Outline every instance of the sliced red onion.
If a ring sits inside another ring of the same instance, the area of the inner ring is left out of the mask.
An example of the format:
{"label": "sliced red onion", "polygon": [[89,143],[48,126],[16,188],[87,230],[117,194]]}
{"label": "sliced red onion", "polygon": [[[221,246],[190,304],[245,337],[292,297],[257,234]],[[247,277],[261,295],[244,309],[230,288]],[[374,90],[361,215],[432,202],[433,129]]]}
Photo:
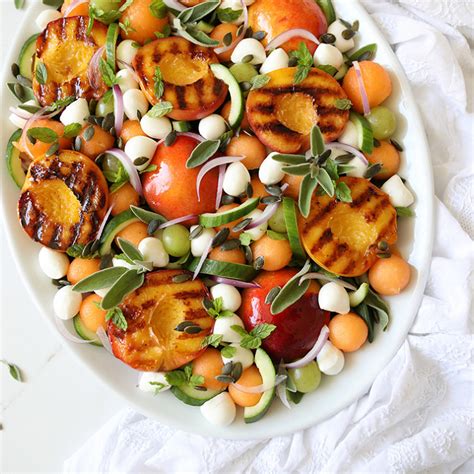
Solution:
{"label": "sliced red onion", "polygon": [[105,50],[105,46],[102,46],[96,50],[90,61],[87,73],[88,79],[93,89],[98,89],[100,86],[100,75],[99,64],[101,57]]}
{"label": "sliced red onion", "polygon": [[232,383],[233,386],[238,390],[245,393],[252,393],[256,394],[265,392],[277,386],[287,379],[287,375],[276,375],[275,383],[269,384],[263,384],[256,386],[247,387],[237,383]]}
{"label": "sliced red onion", "polygon": [[223,46],[215,48],[214,50],[216,54],[220,54],[228,51],[235,47],[244,37],[247,29],[249,20],[248,11],[247,5],[245,4],[244,0],[240,0],[243,12],[244,18],[243,26],[240,26],[241,32],[231,44],[227,46]]}
{"label": "sliced red onion", "polygon": [[22,119],[27,120],[33,115],[32,113],[25,110],[20,109],[22,108],[10,106],[9,109],[10,112],[18,117]]}
{"label": "sliced red onion", "polygon": [[194,214],[192,214],[181,217],[162,223],[158,228],[159,229],[163,229],[171,226],[177,224],[188,221],[189,220],[196,219],[198,216]]}
{"label": "sliced red onion", "polygon": [[137,170],[133,164],[132,160],[128,156],[123,150],[117,148],[113,148],[106,151],[105,153],[108,153],[116,157],[122,164],[129,175],[130,183],[141,197],[143,193],[140,177]]}
{"label": "sliced red onion", "polygon": [[213,169],[219,166],[228,164],[243,160],[245,156],[226,156],[222,157],[216,158],[207,162],[203,165],[199,171],[196,182],[196,186],[198,201],[200,201],[200,187],[202,180],[207,173]]}
{"label": "sliced red onion", "polygon": [[114,114],[115,118],[114,125],[115,131],[117,136],[120,135],[121,130],[122,130],[124,114],[124,109],[123,94],[119,86],[116,83],[113,87],[114,107]]}
{"label": "sliced red onion", "polygon": [[177,136],[185,136],[191,138],[192,138],[200,142],[203,142],[205,139],[201,136],[198,134],[190,132],[181,132],[177,133]]}
{"label": "sliced red onion", "polygon": [[193,276],[193,280],[197,278],[202,267],[212,247],[212,240],[210,240],[203,253],[194,272]]}
{"label": "sliced red onion", "polygon": [[362,72],[358,61],[354,61],[353,64],[355,71],[360,93],[361,95],[364,114],[366,117],[371,111],[370,106],[368,98],[367,93],[363,79]]}
{"label": "sliced red onion", "polygon": [[218,283],[220,283],[230,285],[239,288],[259,288],[262,286],[255,282],[245,282],[228,278],[216,276],[212,276],[209,278]]}
{"label": "sliced red onion", "polygon": [[334,282],[349,290],[355,291],[358,289],[354,285],[339,279],[328,276],[322,273],[312,272],[313,273],[308,273],[302,276],[299,281],[300,286],[304,281],[308,280],[315,279],[326,281]]}
{"label": "sliced red onion", "polygon": [[96,240],[100,240],[101,237],[104,229],[106,225],[108,219],[113,209],[114,205],[115,204],[112,204],[107,211],[102,221],[98,231],[97,233]]}
{"label": "sliced red onion", "polygon": [[63,17],[67,17],[75,8],[84,3],[88,3],[90,1],[88,0],[72,0],[72,1],[66,9],[63,15]]}
{"label": "sliced red onion", "polygon": [[304,29],[297,29],[292,29],[284,32],[275,37],[266,47],[266,52],[276,48],[290,40],[296,37],[300,37],[305,39],[311,41],[319,46],[320,43],[318,39],[315,35]]}
{"label": "sliced red onion", "polygon": [[216,204],[215,202],[216,211],[220,206],[220,205],[223,193],[223,185],[226,168],[225,164],[218,167],[219,168],[218,181],[216,197]]}
{"label": "sliced red onion", "polygon": [[163,2],[167,7],[172,9],[175,10],[180,11],[180,12],[185,10],[187,8],[184,6],[176,0],[163,0]]}
{"label": "sliced red onion", "polygon": [[265,223],[275,214],[278,209],[279,204],[280,203],[276,202],[266,206],[265,210],[263,212],[258,218],[252,219],[250,223],[245,227],[246,230],[250,230],[260,226],[261,225]]}
{"label": "sliced red onion", "polygon": [[133,67],[128,63],[120,59],[117,59],[117,63],[123,65],[132,75],[136,82],[139,82],[139,77]]}
{"label": "sliced red onion", "polygon": [[284,364],[284,367],[289,368],[300,368],[305,366],[315,359],[321,350],[327,340],[329,335],[329,331],[328,326],[324,325],[313,347],[304,357],[293,362],[292,363]]}
{"label": "sliced red onion", "polygon": [[362,160],[364,164],[368,165],[369,163],[367,159],[363,153],[355,147],[337,142],[332,142],[326,145],[327,150],[328,149],[339,149],[345,151],[354,155]]}
{"label": "sliced red onion", "polygon": [[[292,408],[289,401],[287,393],[287,389],[286,384],[279,384],[277,387],[277,394],[279,398],[282,403],[286,408],[290,409]],[[278,375],[285,375],[286,377],[286,370],[282,364],[281,362],[278,368]]]}
{"label": "sliced red onion", "polygon": [[27,132],[33,123],[41,117],[42,119],[42,115],[47,109],[47,107],[42,107],[28,119],[23,128],[22,133],[20,140],[20,143],[23,150],[24,151],[33,159],[35,158],[33,154],[30,152],[29,147],[28,147],[26,142],[27,136]]}
{"label": "sliced red onion", "polygon": [[103,346],[109,353],[113,354],[112,348],[108,337],[106,332],[102,326],[101,326],[97,329],[96,333],[99,339]]}
{"label": "sliced red onion", "polygon": [[66,325],[64,324],[67,322],[56,317],[54,317],[54,321],[57,328],[61,335],[66,339],[72,342],[80,344],[89,344],[93,342],[98,342],[95,340],[86,340],[74,335],[67,329]]}

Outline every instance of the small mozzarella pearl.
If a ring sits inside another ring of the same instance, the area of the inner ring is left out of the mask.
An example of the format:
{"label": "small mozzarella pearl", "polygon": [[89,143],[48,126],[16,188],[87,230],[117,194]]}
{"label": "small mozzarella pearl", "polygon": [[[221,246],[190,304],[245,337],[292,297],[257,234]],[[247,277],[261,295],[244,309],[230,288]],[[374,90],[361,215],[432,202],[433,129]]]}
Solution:
{"label": "small mozzarella pearl", "polygon": [[236,414],[236,406],[228,392],[222,392],[204,403],[200,408],[202,414],[207,421],[216,426],[228,426],[234,421]]}
{"label": "small mozzarella pearl", "polygon": [[135,167],[139,170],[145,169],[150,161],[153,157],[157,146],[157,142],[148,137],[140,136],[136,136],[128,140],[125,146],[124,151],[132,161],[132,162],[138,158],[143,157],[147,158],[148,162],[147,162]]}
{"label": "small mozzarella pearl", "polygon": [[234,312],[238,310],[241,304],[242,300],[240,293],[236,288],[230,285],[226,284],[218,284],[210,288],[213,299],[222,298],[223,304],[223,309],[228,310]]}
{"label": "small mozzarella pearl", "polygon": [[266,56],[265,49],[263,45],[257,40],[252,38],[246,38],[239,42],[233,52],[230,60],[234,63],[241,63],[243,59],[247,56],[252,55],[252,60],[248,63],[255,65],[261,64],[265,62]]}
{"label": "small mozzarella pearl", "polygon": [[249,172],[245,166],[240,162],[236,162],[230,164],[226,170],[224,177],[223,184],[223,189],[226,194],[237,197],[238,196],[245,192],[247,187],[251,180]]}
{"label": "small mozzarella pearl", "polygon": [[88,103],[86,99],[80,98],[68,105],[60,115],[60,121],[66,126],[73,123],[78,123],[82,125],[85,125],[90,114]]}
{"label": "small mozzarella pearl", "polygon": [[368,167],[366,163],[362,161],[360,157],[354,157],[350,162],[349,160],[348,165],[353,167],[352,171],[347,172],[347,175],[351,177],[363,178],[364,177]]}
{"label": "small mozzarella pearl", "polygon": [[162,241],[154,237],[147,237],[139,242],[138,249],[142,254],[145,260],[153,263],[154,267],[165,267],[169,262],[169,256],[164,247]]}
{"label": "small mozzarella pearl", "polygon": [[348,40],[343,38],[342,34],[347,28],[341,21],[337,20],[331,24],[328,28],[328,32],[336,37],[336,41],[334,46],[342,53],[346,52],[355,47],[354,37]]}
{"label": "small mozzarella pearl", "polygon": [[131,120],[138,120],[138,115],[137,111],[139,111],[142,117],[144,116],[148,110],[149,104],[145,96],[141,90],[137,89],[129,89],[123,94],[123,98],[124,110],[126,116]]}
{"label": "small mozzarella pearl", "polygon": [[[153,393],[166,391],[171,387],[166,379],[166,374],[163,372],[143,372],[140,377],[138,387],[141,390],[145,392],[149,392]],[[157,384],[162,384],[163,386]]]}
{"label": "small mozzarella pearl", "polygon": [[68,320],[74,317],[79,311],[81,304],[82,300],[82,296],[80,293],[73,291],[72,286],[68,285],[63,287],[57,291],[53,301],[53,305],[54,311],[57,317],[63,320]]}
{"label": "small mozzarella pearl", "polygon": [[359,136],[358,131],[356,126],[352,121],[348,121],[344,130],[342,134],[338,139],[339,142],[353,147],[359,149]]}
{"label": "small mozzarella pearl", "polygon": [[281,48],[278,48],[273,51],[270,54],[266,59],[262,65],[260,69],[260,74],[266,74],[270,72],[288,67],[289,61],[289,57],[285,50]]}
{"label": "small mozzarella pearl", "polygon": [[237,325],[244,328],[244,325],[242,321],[236,314],[227,317],[217,318],[215,321],[213,332],[214,334],[218,334],[223,336],[222,341],[225,342],[236,343],[240,343],[242,337],[236,332],[232,328],[232,326]]}
{"label": "small mozzarella pearl", "polygon": [[140,125],[144,133],[150,137],[157,139],[164,139],[172,130],[172,126],[171,122],[167,117],[163,117],[155,118],[147,114],[143,116],[140,122]]}
{"label": "small mozzarella pearl", "polygon": [[235,352],[233,356],[229,358],[222,356],[222,360],[224,364],[231,362],[235,364],[241,362],[243,370],[244,370],[252,365],[254,361],[254,356],[252,351],[248,349],[240,347],[240,344],[233,343],[229,346],[234,348]]}
{"label": "small mozzarella pearl", "polygon": [[261,182],[265,185],[273,185],[278,183],[284,178],[285,174],[282,170],[284,164],[278,162],[273,159],[275,153],[271,153],[265,159],[262,163],[259,169],[258,175]]}
{"label": "small mozzarella pearl", "polygon": [[104,288],[102,289],[93,290],[95,291],[93,292],[102,298],[104,298],[107,293],[110,289],[111,288]]}
{"label": "small mozzarella pearl", "polygon": [[321,43],[317,48],[314,54],[315,65],[330,65],[337,69],[341,67],[344,62],[344,59],[341,51],[334,46],[329,44]]}
{"label": "small mozzarella pearl", "polygon": [[343,352],[334,346],[332,344],[330,341],[327,341],[319,353],[317,357],[317,361],[319,368],[321,372],[327,375],[337,375],[343,369],[345,360]]}
{"label": "small mozzarella pearl", "polygon": [[134,269],[138,268],[134,265],[121,258],[113,257],[112,262],[113,267],[121,267],[131,270],[129,269]]}
{"label": "small mozzarella pearl", "polygon": [[134,46],[135,42],[131,40],[124,40],[119,43],[116,49],[116,56],[119,68],[124,69],[127,67],[119,61],[121,61],[131,66],[134,58],[137,53],[138,49]]}
{"label": "small mozzarella pearl", "polygon": [[[191,252],[194,257],[198,257],[202,256],[205,251],[216,234],[215,229],[203,229],[203,230],[198,237],[191,239]],[[190,231],[192,231],[199,226],[191,226]]]}
{"label": "small mozzarella pearl", "polygon": [[66,254],[51,249],[47,247],[42,247],[39,253],[39,264],[41,269],[48,277],[53,279],[57,279],[61,278],[66,275],[69,267],[69,259]]}
{"label": "small mozzarella pearl", "polygon": [[220,137],[226,132],[227,128],[226,122],[222,116],[216,114],[212,114],[202,119],[199,123],[199,134],[207,140],[216,140]]}
{"label": "small mozzarella pearl", "polygon": [[318,297],[319,307],[324,310],[341,314],[347,314],[350,310],[349,296],[344,287],[335,282],[329,282],[321,287]]}
{"label": "small mozzarella pearl", "polygon": [[59,11],[51,9],[47,9],[40,12],[35,21],[38,28],[42,31],[45,29],[50,22],[58,19],[62,17],[61,13]]}
{"label": "small mozzarella pearl", "polygon": [[414,196],[406,186],[398,175],[394,175],[385,182],[381,188],[382,191],[388,194],[391,204],[395,207],[408,207],[414,203]]}
{"label": "small mozzarella pearl", "polygon": [[[249,235],[253,241],[257,241],[264,236],[268,228],[268,221],[263,223],[259,226],[252,229],[245,230],[245,233]],[[259,209],[255,209],[244,218],[259,219],[263,212]]]}
{"label": "small mozzarella pearl", "polygon": [[117,83],[122,91],[122,92],[126,92],[127,90],[134,89],[138,89],[139,87],[138,83],[135,79],[133,73],[127,69],[123,69],[118,71],[116,75]]}

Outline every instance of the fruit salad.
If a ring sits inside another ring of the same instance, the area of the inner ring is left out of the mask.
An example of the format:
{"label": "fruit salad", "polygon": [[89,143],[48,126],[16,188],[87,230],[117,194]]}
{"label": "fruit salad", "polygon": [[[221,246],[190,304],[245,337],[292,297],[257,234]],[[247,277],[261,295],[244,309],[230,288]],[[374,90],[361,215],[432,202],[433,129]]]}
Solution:
{"label": "fruit salad", "polygon": [[8,117],[16,128],[6,149],[6,165],[19,190],[18,219],[26,234],[40,245],[39,266],[57,288],[53,303],[55,321],[63,336],[79,344],[91,344],[90,350],[106,350],[139,374],[138,389],[157,399],[171,394],[185,404],[196,406],[210,423],[223,427],[232,423],[240,406],[246,423],[260,421],[274,402],[291,408],[317,389],[322,379],[337,376],[344,368],[345,358],[369,344],[389,327],[389,307],[382,297],[398,295],[410,283],[410,267],[396,247],[398,219],[412,217],[413,194],[399,172],[404,150],[394,138],[398,118],[384,103],[392,95],[392,75],[377,60],[377,44],[358,44],[359,22],[339,18],[330,0],[66,0],[46,9],[35,19],[39,30],[22,47],[8,87],[19,101]]}

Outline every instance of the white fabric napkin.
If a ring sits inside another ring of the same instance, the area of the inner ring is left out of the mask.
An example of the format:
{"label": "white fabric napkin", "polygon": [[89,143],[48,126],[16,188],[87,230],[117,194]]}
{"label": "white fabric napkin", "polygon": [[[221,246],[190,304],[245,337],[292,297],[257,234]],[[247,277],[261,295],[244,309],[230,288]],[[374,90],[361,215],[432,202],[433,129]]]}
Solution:
{"label": "white fabric napkin", "polygon": [[405,68],[419,102],[431,148],[436,184],[436,237],[429,281],[418,315],[408,338],[393,360],[377,378],[369,392],[358,401],[332,418],[305,431],[264,441],[241,441],[211,440],[171,429],[130,410],[124,410],[113,418],[64,464],[65,472],[127,472],[266,473],[297,472],[304,473],[329,472],[422,472],[450,473],[462,466],[460,472],[474,472],[472,440],[473,379],[472,362],[471,309],[474,220],[473,215],[473,146],[472,93],[473,63],[468,43],[460,32],[473,39],[472,21],[474,10],[472,1],[410,0],[390,1],[364,0],[364,4],[385,33]]}

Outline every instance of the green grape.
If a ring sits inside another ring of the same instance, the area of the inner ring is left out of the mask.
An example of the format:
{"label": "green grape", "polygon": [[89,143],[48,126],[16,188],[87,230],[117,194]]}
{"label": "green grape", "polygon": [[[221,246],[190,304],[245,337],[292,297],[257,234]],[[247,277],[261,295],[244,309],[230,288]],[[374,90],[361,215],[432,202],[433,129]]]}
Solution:
{"label": "green grape", "polygon": [[304,393],[308,393],[313,391],[317,389],[320,383],[321,379],[321,373],[317,364],[315,361],[311,361],[310,363],[303,367],[294,369],[288,369],[288,373],[296,388],[298,392]]}
{"label": "green grape", "polygon": [[384,106],[373,107],[370,114],[366,117],[371,125],[373,132],[374,138],[381,140],[386,139],[393,135],[397,127],[397,122],[396,118],[394,114],[391,110]]}
{"label": "green grape", "polygon": [[114,112],[114,101],[113,96],[109,95],[108,97],[106,96],[102,97],[97,103],[95,112],[97,116],[104,117],[108,114]]}
{"label": "green grape", "polygon": [[252,65],[248,63],[241,63],[232,65],[230,69],[232,74],[239,83],[245,82],[249,82],[254,76],[258,75],[256,68]]}
{"label": "green grape", "polygon": [[113,10],[117,10],[119,9],[121,4],[121,0],[90,0],[90,5],[96,9],[107,13]]}
{"label": "green grape", "polygon": [[269,219],[268,223],[271,229],[276,232],[282,233],[286,233],[287,231],[284,215],[283,206],[281,205],[280,204],[277,210],[273,216]]}
{"label": "green grape", "polygon": [[106,153],[101,161],[101,165],[104,175],[109,182],[114,183],[122,183],[128,181],[128,175],[125,169],[118,159],[114,156]]}
{"label": "green grape", "polygon": [[165,249],[171,256],[177,257],[181,257],[187,254],[190,250],[191,243],[190,242],[188,229],[185,226],[177,224],[164,229],[162,237],[162,241]]}

